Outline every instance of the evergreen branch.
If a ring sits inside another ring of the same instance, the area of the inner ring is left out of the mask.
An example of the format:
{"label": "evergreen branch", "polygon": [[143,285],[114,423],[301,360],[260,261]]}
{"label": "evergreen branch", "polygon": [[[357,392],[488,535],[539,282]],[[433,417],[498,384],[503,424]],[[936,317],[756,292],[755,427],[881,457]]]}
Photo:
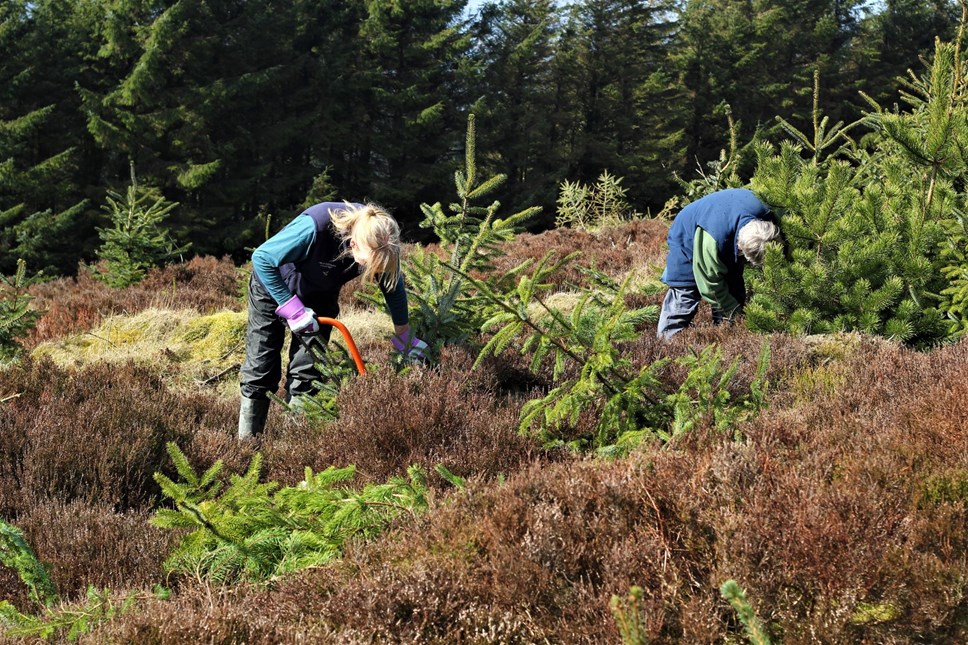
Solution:
{"label": "evergreen branch", "polygon": [[[517,319],[517,322],[545,338],[561,352],[570,358],[578,365],[585,365],[587,360],[578,354],[569,347],[558,337],[545,328],[537,324],[527,313],[523,306],[516,308],[499,295],[493,292],[485,281],[478,280],[454,267],[446,265],[451,270],[460,275],[474,286],[492,305],[496,306]],[[609,392],[616,395],[619,390],[600,373],[598,377]],[[545,262],[549,259],[552,252],[548,253],[538,264],[534,274],[537,274]],[[499,345],[489,342],[485,347],[489,350]],[[527,294],[534,290],[525,285],[523,291]],[[483,350],[479,353],[477,365],[485,354]],[[532,280],[527,283],[533,285],[537,284],[537,280]]]}
{"label": "evergreen branch", "polygon": [[0,519],[0,563],[16,571],[22,582],[27,586],[30,599],[34,602],[48,608],[55,603],[58,598],[55,586],[49,575],[47,568],[37,557],[34,551],[26,541],[21,531],[12,525]]}
{"label": "evergreen branch", "polygon": [[745,630],[750,643],[754,645],[770,645],[770,639],[762,627],[746,597],[744,590],[733,580],[727,580],[720,586],[720,592],[723,598],[727,600],[736,612],[739,619]]}

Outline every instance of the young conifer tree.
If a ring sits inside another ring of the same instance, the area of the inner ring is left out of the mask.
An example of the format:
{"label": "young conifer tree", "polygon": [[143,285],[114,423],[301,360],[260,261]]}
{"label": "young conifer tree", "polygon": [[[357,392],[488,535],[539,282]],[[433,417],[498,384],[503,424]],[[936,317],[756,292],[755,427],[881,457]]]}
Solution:
{"label": "young conifer tree", "polygon": [[925,347],[950,338],[951,328],[944,319],[945,257],[955,257],[943,252],[958,221],[959,192],[968,174],[968,167],[955,151],[968,144],[967,112],[955,47],[939,44],[932,66],[924,76],[912,78],[904,95],[911,109],[904,112],[872,111],[863,121],[875,131],[862,148],[848,136],[849,127],[820,118],[816,82],[812,137],[781,121],[795,141],[782,143],[778,148],[764,143],[758,149],[759,164],[751,185],[780,214],[786,247],[769,249],[763,271],[753,273],[750,282],[754,295],[745,312],[751,328],[765,331],[784,330],[796,333],[866,332]]}
{"label": "young conifer tree", "polygon": [[179,247],[163,224],[168,215],[179,204],[169,202],[155,190],[138,186],[133,162],[131,168],[131,182],[125,194],[109,191],[105,208],[110,213],[113,227],[98,230],[103,243],[97,253],[103,264],[103,270],[93,275],[115,288],[122,288],[138,282],[143,279],[149,269],[187,250],[187,245]]}
{"label": "young conifer tree", "polygon": [[26,276],[26,264],[22,259],[18,259],[16,272],[10,279],[0,275],[0,363],[17,357],[21,350],[18,339],[28,334],[40,316],[39,312],[30,305],[32,298],[26,291],[28,280]]}

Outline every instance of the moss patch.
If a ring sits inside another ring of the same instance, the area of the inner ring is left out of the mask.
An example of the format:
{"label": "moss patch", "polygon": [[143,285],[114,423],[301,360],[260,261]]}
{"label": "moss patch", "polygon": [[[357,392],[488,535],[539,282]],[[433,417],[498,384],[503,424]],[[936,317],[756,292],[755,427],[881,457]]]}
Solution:
{"label": "moss patch", "polygon": [[851,623],[861,625],[882,623],[892,621],[899,617],[900,613],[897,607],[888,603],[878,603],[874,604],[864,603],[859,603],[855,611],[850,618]]}
{"label": "moss patch", "polygon": [[149,365],[171,379],[172,385],[189,384],[197,388],[199,383],[221,388],[223,379],[232,382],[226,388],[225,394],[237,392],[237,369],[244,356],[245,313],[228,311],[202,316],[193,310],[173,310],[149,309],[132,316],[116,316],[108,319],[91,331],[43,343],[32,352],[35,357],[47,356],[60,366],[77,367],[94,363],[133,363]]}

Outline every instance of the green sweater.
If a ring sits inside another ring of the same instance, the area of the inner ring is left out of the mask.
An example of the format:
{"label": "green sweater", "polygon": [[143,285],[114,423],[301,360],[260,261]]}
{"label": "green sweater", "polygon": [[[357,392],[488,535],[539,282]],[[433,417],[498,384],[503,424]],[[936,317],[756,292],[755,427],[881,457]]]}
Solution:
{"label": "green sweater", "polygon": [[729,292],[726,280],[727,268],[719,257],[716,240],[701,227],[697,227],[693,245],[693,270],[696,283],[702,298],[721,311],[728,317],[732,318],[736,314],[743,313],[739,303]]}

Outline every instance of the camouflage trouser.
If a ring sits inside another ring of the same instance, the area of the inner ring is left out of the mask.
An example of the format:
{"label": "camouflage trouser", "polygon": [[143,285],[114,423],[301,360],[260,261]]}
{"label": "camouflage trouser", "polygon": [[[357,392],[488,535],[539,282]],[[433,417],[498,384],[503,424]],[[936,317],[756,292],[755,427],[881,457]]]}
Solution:
{"label": "camouflage trouser", "polygon": [[[261,284],[253,277],[250,281],[248,292],[248,319],[245,358],[241,368],[241,396],[250,399],[265,399],[268,392],[276,393],[281,378],[282,362],[282,351],[288,326],[275,312],[278,305]],[[292,396],[314,393],[313,383],[320,376],[314,365],[314,359],[299,340],[293,337],[290,343],[286,385],[286,399]],[[306,306],[313,309],[317,316],[337,317],[339,311],[337,295],[321,301],[303,302]],[[324,344],[328,342],[332,327],[323,325],[318,335]]]}

